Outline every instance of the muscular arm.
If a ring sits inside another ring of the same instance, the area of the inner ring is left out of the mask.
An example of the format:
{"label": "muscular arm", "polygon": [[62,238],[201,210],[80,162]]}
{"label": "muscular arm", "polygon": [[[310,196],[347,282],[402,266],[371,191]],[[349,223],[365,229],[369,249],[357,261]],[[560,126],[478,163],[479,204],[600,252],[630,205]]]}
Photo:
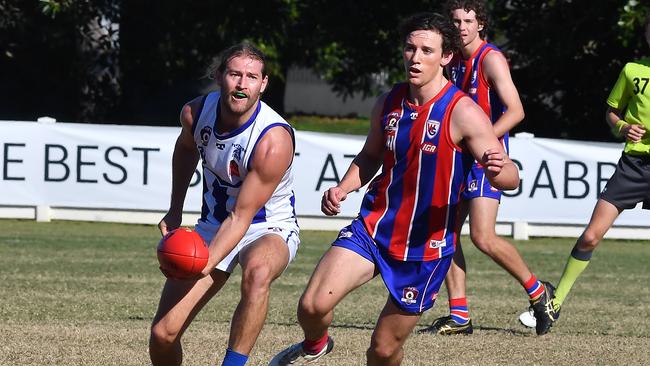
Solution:
{"label": "muscular arm", "polygon": [[506,110],[493,125],[494,133],[498,138],[504,135],[522,121],[524,117],[524,110],[517,90],[513,82],[507,62],[503,55],[499,52],[489,52],[483,60],[483,70],[487,80],[490,85],[496,92],[499,98],[506,108]]}
{"label": "muscular arm", "polygon": [[456,105],[452,113],[451,128],[452,139],[457,145],[462,140],[469,151],[484,168],[490,184],[497,189],[508,190],[517,188],[519,181],[518,170],[503,150],[502,146],[496,137],[489,121],[479,106],[464,96]]}
{"label": "muscular arm", "polygon": [[383,132],[381,124],[381,114],[386,95],[382,95],[378,99],[373,108],[370,121],[370,129],[364,145],[362,149],[352,162],[342,179],[338,185],[329,189],[324,193],[321,206],[321,210],[327,215],[337,215],[340,211],[340,202],[346,199],[348,193],[358,189],[368,183],[374,176],[381,165],[383,150],[384,152]]}
{"label": "muscular arm", "polygon": [[164,218],[160,221],[159,226],[162,235],[166,235],[168,231],[178,228],[181,224],[183,207],[187,190],[199,159],[198,151],[195,144],[192,134],[192,126],[196,117],[200,104],[201,98],[197,98],[185,105],[182,109],[180,118],[182,129],[176,141],[172,159],[172,189],[170,203],[170,207]]}
{"label": "muscular arm", "polygon": [[290,133],[284,127],[278,126],[270,129],[262,138],[256,147],[250,169],[243,182],[233,209],[224,221],[210,243],[208,263],[203,271],[203,275],[208,275],[221,260],[231,251],[244,236],[256,214],[270,198],[290,165],[293,157],[293,143]]}

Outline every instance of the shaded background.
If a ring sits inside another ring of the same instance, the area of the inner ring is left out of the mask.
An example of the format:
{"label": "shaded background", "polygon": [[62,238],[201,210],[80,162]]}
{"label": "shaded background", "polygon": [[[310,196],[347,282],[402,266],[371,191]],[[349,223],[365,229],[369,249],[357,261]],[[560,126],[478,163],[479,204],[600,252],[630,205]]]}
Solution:
{"label": "shaded background", "polygon": [[[90,1],[74,0],[0,0],[0,120],[31,120],[47,114],[63,121],[149,125],[177,125],[179,110],[183,103],[206,91],[211,84],[204,74],[213,57],[226,47],[246,39],[256,43],[269,57],[271,84],[263,99],[275,109],[282,112],[286,77],[289,67],[298,66],[314,69],[341,94],[363,93],[368,96],[375,95],[402,76],[399,39],[396,30],[401,19],[416,11],[441,10],[442,2],[403,0],[339,2],[331,0],[199,1],[145,0],[131,1],[109,0]],[[612,140],[611,134],[603,120],[606,98],[624,63],[647,54],[647,48],[641,28],[645,13],[650,7],[635,0],[543,1],[491,0],[490,39],[503,49],[510,61],[513,77],[522,97],[527,119],[515,129],[531,132],[537,136],[591,140]]]}

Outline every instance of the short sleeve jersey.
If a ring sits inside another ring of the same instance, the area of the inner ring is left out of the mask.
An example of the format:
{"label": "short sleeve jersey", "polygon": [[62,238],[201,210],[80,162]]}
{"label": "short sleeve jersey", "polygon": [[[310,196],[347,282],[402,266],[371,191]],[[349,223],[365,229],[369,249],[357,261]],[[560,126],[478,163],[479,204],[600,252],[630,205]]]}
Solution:
{"label": "short sleeve jersey", "polygon": [[[627,63],[622,70],[607,100],[607,104],[611,107],[624,112],[624,120],[631,124],[639,124],[645,126],[646,131],[650,131],[650,57],[633,62]],[[630,141],[626,142],[624,153],[640,156],[646,156],[650,155],[650,132],[647,132],[644,137],[640,142],[636,143]]]}

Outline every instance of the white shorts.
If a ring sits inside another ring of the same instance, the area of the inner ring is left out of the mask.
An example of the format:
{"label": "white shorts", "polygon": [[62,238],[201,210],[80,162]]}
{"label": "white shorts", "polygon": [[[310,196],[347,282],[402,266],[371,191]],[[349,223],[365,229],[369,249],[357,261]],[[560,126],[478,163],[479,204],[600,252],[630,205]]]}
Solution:
{"label": "white shorts", "polygon": [[[277,235],[281,237],[287,245],[289,253],[289,258],[288,263],[291,263],[294,259],[300,243],[298,226],[295,221],[283,221],[279,222],[259,223],[251,225],[240,242],[233,249],[215,268],[223,272],[232,273],[234,269],[239,262],[239,254],[241,250],[256,240],[266,235]],[[210,225],[200,222],[195,225],[195,231],[209,244],[216,233],[217,229]]]}

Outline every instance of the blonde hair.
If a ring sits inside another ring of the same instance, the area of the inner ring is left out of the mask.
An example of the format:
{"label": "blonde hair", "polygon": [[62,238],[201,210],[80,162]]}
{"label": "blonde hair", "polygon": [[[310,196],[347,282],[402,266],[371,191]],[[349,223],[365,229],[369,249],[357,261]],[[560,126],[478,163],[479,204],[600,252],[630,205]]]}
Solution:
{"label": "blonde hair", "polygon": [[221,73],[224,71],[227,64],[232,58],[244,55],[260,61],[262,64],[262,75],[264,78],[267,74],[266,69],[266,58],[263,52],[251,43],[247,41],[234,45],[223,51],[216,57],[212,61],[209,67],[207,68],[205,76],[210,79],[215,79],[217,73]]}

